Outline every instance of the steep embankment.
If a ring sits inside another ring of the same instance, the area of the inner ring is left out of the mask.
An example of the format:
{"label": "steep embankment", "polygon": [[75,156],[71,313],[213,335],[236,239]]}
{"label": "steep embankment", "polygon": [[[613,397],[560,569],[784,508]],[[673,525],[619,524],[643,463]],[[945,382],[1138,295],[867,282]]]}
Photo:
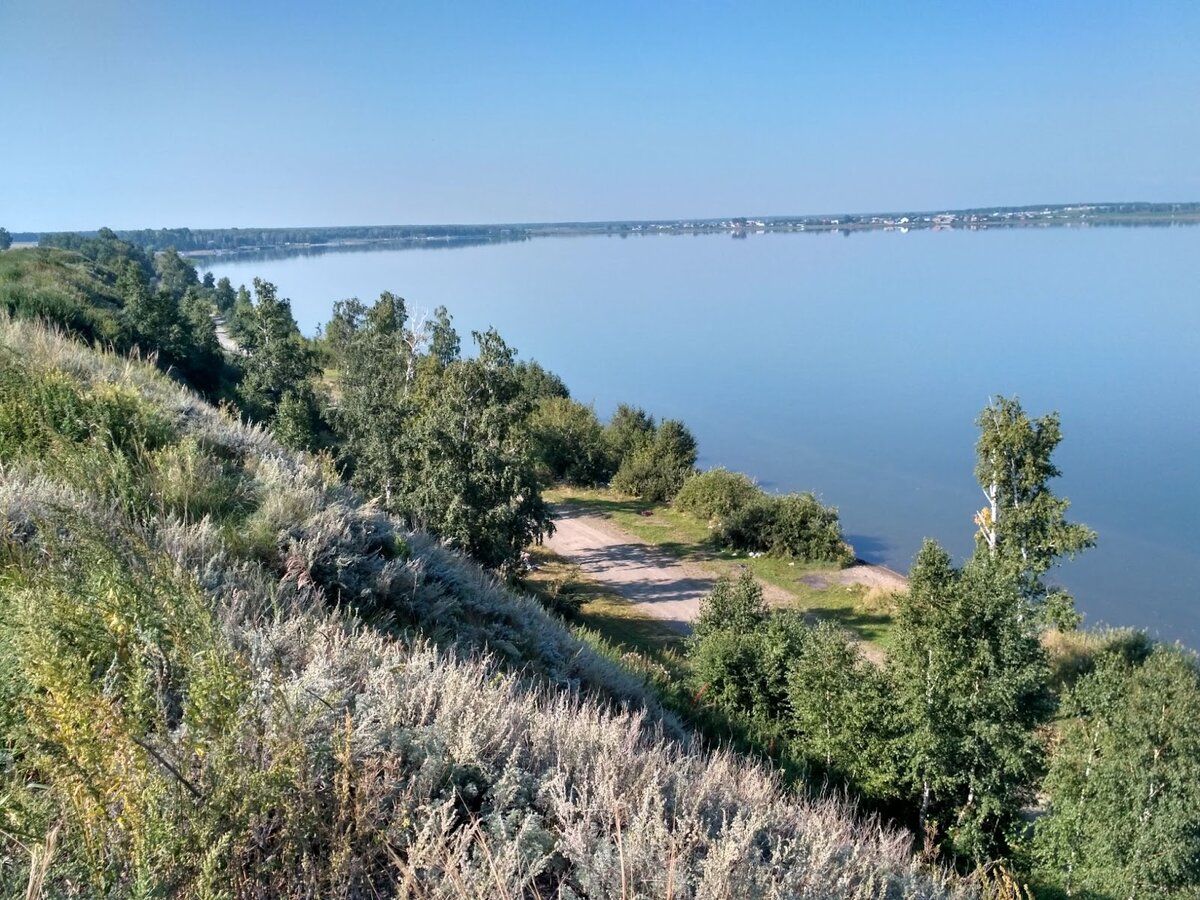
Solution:
{"label": "steep embankment", "polygon": [[508,592],[479,569],[357,499],[320,460],[285,452],[263,431],[232,420],[147,366],[88,350],[33,325],[0,319],[0,884],[0,894],[129,896],[157,892],[182,896],[933,897],[949,890],[912,867],[908,837],[859,820],[838,802],[787,798],[771,774],[731,755],[701,753],[628,674],[594,653],[535,604]]}

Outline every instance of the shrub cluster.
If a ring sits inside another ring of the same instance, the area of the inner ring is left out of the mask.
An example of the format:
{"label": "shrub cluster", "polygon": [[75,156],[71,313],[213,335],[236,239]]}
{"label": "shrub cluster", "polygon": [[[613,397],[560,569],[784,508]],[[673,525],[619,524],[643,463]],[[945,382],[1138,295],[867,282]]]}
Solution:
{"label": "shrub cluster", "polygon": [[651,502],[664,502],[673,499],[688,477],[694,473],[697,456],[697,447],[694,437],[682,422],[667,419],[657,425],[640,410],[629,412],[622,406],[609,426],[609,442],[620,461],[611,483],[618,490]]}
{"label": "shrub cluster", "polygon": [[830,622],[808,623],[802,614],[790,610],[770,611],[752,574],[745,570],[736,581],[722,580],[703,603],[689,648],[696,688],[704,703],[743,720],[762,745],[773,746],[784,759],[807,767],[818,777],[851,783],[870,796],[897,776],[889,768],[887,686],[879,669],[860,657],[854,644],[846,633]]}
{"label": "shrub cluster", "polygon": [[593,486],[607,483],[616,469],[611,451],[605,440],[604,430],[592,408],[565,397],[541,397],[530,416],[529,425],[534,449],[543,477],[546,481],[560,481],[579,486]]}
{"label": "shrub cluster", "polygon": [[780,496],[768,495],[744,475],[720,467],[690,477],[683,485],[675,501],[678,508],[711,521],[714,527],[714,540],[720,545],[741,551],[788,557],[813,562],[825,562],[847,565],[854,560],[853,552],[842,536],[837,510],[823,505],[810,493],[789,494]]}

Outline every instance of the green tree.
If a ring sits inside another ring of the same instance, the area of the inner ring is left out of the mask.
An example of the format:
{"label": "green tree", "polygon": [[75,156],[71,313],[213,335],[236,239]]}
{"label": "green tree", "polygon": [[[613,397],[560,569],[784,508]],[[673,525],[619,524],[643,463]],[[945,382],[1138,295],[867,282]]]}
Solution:
{"label": "green tree", "polygon": [[168,291],[176,300],[181,299],[187,289],[200,284],[197,272],[193,264],[179,255],[172,247],[155,256],[154,266],[158,279],[159,289]]}
{"label": "green tree", "polygon": [[752,723],[758,735],[768,741],[782,732],[786,717],[788,667],[805,640],[806,628],[800,616],[795,614],[771,614],[764,600],[762,589],[749,570],[743,570],[737,580],[721,579],[703,601],[689,644],[689,656],[698,691],[705,703],[727,713],[743,716]]}
{"label": "green tree", "polygon": [[605,429],[605,438],[616,465],[620,465],[636,451],[653,439],[656,427],[654,419],[642,409],[620,403]]}
{"label": "green tree", "polygon": [[814,761],[830,778],[844,777],[869,794],[882,797],[894,790],[895,776],[888,746],[894,717],[888,685],[880,668],[862,658],[853,641],[840,627],[824,620],[810,629],[804,642],[789,661],[787,691],[790,714],[788,724],[795,750]]}
{"label": "green tree", "polygon": [[563,397],[549,397],[538,400],[529,420],[529,427],[535,453],[549,479],[587,486],[606,483],[613,473],[613,468],[601,425],[592,408]]}
{"label": "green tree", "polygon": [[327,343],[338,366],[339,400],[333,419],[344,442],[343,454],[351,464],[353,483],[363,491],[382,493],[386,507],[395,512],[402,511],[396,497],[397,485],[405,460],[408,432],[417,408],[409,390],[409,343],[402,335],[407,316],[400,299],[386,291],[371,308],[356,299],[336,302],[333,317],[324,330]]}
{"label": "green tree", "polygon": [[438,306],[430,324],[430,355],[444,366],[449,365],[460,357],[460,339],[458,334],[452,326],[452,319],[445,306]]}
{"label": "green tree", "polygon": [[954,851],[981,862],[1004,850],[1021,808],[1031,801],[1041,762],[1041,749],[1035,731],[1051,714],[1046,663],[1035,622],[1025,613],[1020,586],[1012,570],[988,553],[977,553],[962,570],[954,569],[947,553],[933,541],[925,542],[912,568],[908,594],[901,595],[888,668],[900,706],[904,781],[918,811],[918,829],[928,843],[945,836]]}
{"label": "green tree", "polygon": [[473,359],[450,358],[445,345],[420,352],[431,343],[426,326],[412,327],[403,299],[386,292],[369,308],[356,299],[339,302],[323,333],[338,367],[339,399],[334,418],[357,487],[382,494],[386,507],[491,567],[506,571],[518,569],[523,548],[551,530],[550,514],[540,492],[536,462],[527,425],[532,406],[511,350],[494,331],[474,335],[479,354]]}
{"label": "green tree", "polygon": [[562,380],[555,374],[547,370],[535,361],[522,361],[514,363],[514,371],[529,402],[533,403],[541,399],[557,397],[567,398],[571,395]]}
{"label": "green tree", "polygon": [[270,425],[272,433],[285,446],[298,450],[316,450],[320,419],[317,408],[315,395],[306,384],[284,392],[278,404]]}
{"label": "green tree", "polygon": [[119,275],[116,287],[124,302],[124,319],[134,340],[144,352],[161,354],[171,359],[177,359],[184,340],[183,325],[176,300],[168,291],[151,289],[138,266],[132,262],[126,262]]}
{"label": "green tree", "polygon": [[979,543],[990,553],[1006,561],[1018,577],[1026,600],[1045,609],[1046,616],[1055,624],[1067,627],[1078,623],[1070,596],[1059,590],[1048,590],[1041,578],[1062,556],[1071,557],[1095,544],[1096,534],[1088,527],[1065,520],[1070,502],[1053,494],[1048,483],[1061,474],[1050,458],[1062,439],[1059,417],[1056,412],[1031,420],[1016,398],[995,397],[976,420],[981,432],[977,447],[976,475],[988,504],[976,517]]}
{"label": "green tree", "polygon": [[0,252],[10,248],[13,241],[10,233],[4,228],[0,226]]}
{"label": "green tree", "polygon": [[1195,897],[1200,887],[1200,673],[1194,653],[1159,645],[1141,662],[1110,654],[1068,694],[1063,706],[1065,721],[1043,788],[1049,796],[1046,814],[1038,821],[1035,844],[1040,858],[1068,894],[1090,897]]}
{"label": "green tree", "polygon": [[235,298],[228,322],[230,334],[241,346],[245,343],[254,319],[254,306],[252,296],[244,285],[240,285],[236,293]]}
{"label": "green tree", "polygon": [[697,451],[695,439],[681,422],[674,420],[664,420],[654,432],[652,439],[638,447],[622,461],[612,481],[613,486],[622,491],[655,502],[671,500],[679,491],[686,479],[694,473]]}
{"label": "green tree", "polygon": [[707,634],[722,630],[753,632],[766,621],[768,610],[761,587],[748,569],[742,569],[736,581],[726,578],[721,578],[701,603],[693,631],[693,639],[703,639]]}
{"label": "green tree", "polygon": [[181,324],[187,336],[186,340],[189,345],[190,355],[198,358],[201,364],[215,364],[219,358],[220,348],[213,319],[213,307],[195,288],[187,290],[179,304]]}
{"label": "green tree", "polygon": [[224,276],[217,281],[213,299],[218,311],[227,315],[232,311],[237,298],[237,294],[234,290],[229,278]]}
{"label": "green tree", "polygon": [[549,509],[542,498],[526,424],[531,405],[515,366],[514,353],[494,330],[472,333],[478,348],[477,358],[459,360],[418,386],[421,391],[407,441],[403,442],[404,458],[398,469],[400,502],[415,525],[426,528],[490,567],[505,571],[518,570],[523,549],[553,529]]}
{"label": "green tree", "polygon": [[300,333],[291,311],[290,301],[279,297],[274,284],[255,278],[255,300],[243,323],[241,346],[247,355],[244,363],[245,373],[238,392],[248,413],[254,417],[264,421],[272,419],[284,393],[301,389],[317,373],[313,355]]}

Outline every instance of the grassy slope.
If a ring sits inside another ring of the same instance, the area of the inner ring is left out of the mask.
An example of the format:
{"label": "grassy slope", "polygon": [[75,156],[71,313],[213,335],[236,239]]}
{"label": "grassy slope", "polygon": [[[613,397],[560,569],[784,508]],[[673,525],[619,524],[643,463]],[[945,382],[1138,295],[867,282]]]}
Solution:
{"label": "grassy slope", "polygon": [[121,335],[119,317],[122,301],[115,289],[116,277],[111,271],[73,252],[46,248],[23,248],[0,253],[0,309],[20,318],[49,317],[82,338],[112,344],[118,343]]}
{"label": "grassy slope", "polygon": [[815,586],[805,578],[820,582],[820,576],[836,573],[837,568],[768,557],[753,557],[712,547],[707,524],[666,504],[653,504],[625,497],[607,490],[591,490],[571,487],[557,489],[546,496],[554,502],[568,503],[607,517],[619,527],[681,559],[698,562],[720,574],[732,574],[741,566],[748,566],[758,578],[792,595],[796,607],[837,622],[865,642],[886,648],[892,618],[890,597],[855,585]]}
{"label": "grassy slope", "polygon": [[[0,895],[37,888],[128,897],[156,891],[182,896],[760,896],[765,897],[938,896],[945,890],[910,867],[907,837],[856,820],[836,803],[785,798],[775,777],[753,764],[662,735],[679,729],[644,689],[644,677],[605,660],[532,602],[509,593],[472,565],[360,502],[319,461],[285,452],[266,433],[234,422],[147,366],[95,353],[34,326],[0,319],[0,364],[14,421],[32,422],[6,445],[0,509]],[[54,395],[55,406],[21,400]]]}

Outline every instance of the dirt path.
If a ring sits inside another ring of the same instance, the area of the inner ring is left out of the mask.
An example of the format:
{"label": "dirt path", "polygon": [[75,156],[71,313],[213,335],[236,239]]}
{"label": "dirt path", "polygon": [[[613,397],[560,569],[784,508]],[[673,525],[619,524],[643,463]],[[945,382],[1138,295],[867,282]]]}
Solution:
{"label": "dirt path", "polygon": [[[619,528],[601,516],[587,513],[569,503],[554,506],[555,532],[545,543],[553,552],[577,565],[590,578],[605,585],[649,615],[662,621],[681,633],[687,633],[698,614],[700,602],[717,581],[717,575],[699,564],[681,561]],[[834,583],[859,584],[891,590],[905,588],[906,582],[902,576],[884,567],[860,564],[836,573],[810,576],[821,580],[820,588]],[[766,600],[773,605],[789,605],[795,599],[788,592],[760,580]]]}
{"label": "dirt path", "polygon": [[227,324],[222,316],[217,315],[213,317],[216,336],[221,349],[227,352],[240,355],[242,353],[241,349],[237,343],[228,332]]}
{"label": "dirt path", "polygon": [[555,532],[545,543],[551,550],[578,566],[589,577],[609,587],[652,617],[659,619],[681,633],[688,633],[692,622],[697,616],[700,602],[718,580],[712,573],[694,564],[682,562],[629,534],[622,531],[600,516],[587,514],[566,504],[555,506]]}

